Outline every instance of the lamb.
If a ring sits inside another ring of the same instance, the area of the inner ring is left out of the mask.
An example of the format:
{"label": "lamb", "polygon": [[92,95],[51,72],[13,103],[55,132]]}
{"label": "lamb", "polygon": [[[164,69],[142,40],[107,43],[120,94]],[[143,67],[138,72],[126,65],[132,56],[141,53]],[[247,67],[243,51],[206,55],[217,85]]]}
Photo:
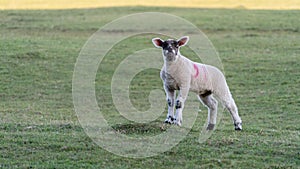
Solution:
{"label": "lamb", "polygon": [[[168,109],[167,119],[163,122],[181,126],[182,122],[182,113],[185,101],[187,98],[189,91],[195,92],[198,96],[199,100],[208,108],[208,121],[207,130],[213,130],[216,124],[218,102],[215,97],[219,99],[224,106],[231,114],[235,130],[242,130],[242,121],[238,114],[238,110],[230,91],[223,73],[217,68],[212,66],[194,62],[180,54],[179,47],[185,46],[189,39],[188,35],[177,40],[171,39],[165,41],[159,38],[152,39],[153,44],[158,48],[162,48],[162,52],[164,60],[164,64],[161,70],[160,75],[164,85],[164,89],[167,97]],[[175,103],[176,90],[180,90]],[[176,110],[176,114],[174,117],[174,106]]]}

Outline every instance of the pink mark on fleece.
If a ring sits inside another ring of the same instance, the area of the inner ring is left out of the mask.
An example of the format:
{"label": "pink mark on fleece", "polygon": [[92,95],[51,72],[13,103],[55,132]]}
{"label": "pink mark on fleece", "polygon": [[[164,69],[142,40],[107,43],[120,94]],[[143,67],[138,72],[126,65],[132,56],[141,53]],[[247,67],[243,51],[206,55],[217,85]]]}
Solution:
{"label": "pink mark on fleece", "polygon": [[193,64],[194,70],[195,68],[196,74],[195,73],[194,78],[197,78],[199,74],[199,69],[197,65],[195,64]]}
{"label": "pink mark on fleece", "polygon": [[[200,72],[199,68],[197,64],[193,64],[193,66],[196,72],[194,76],[192,77],[197,78],[198,77]],[[206,76],[207,72],[206,68],[204,65],[200,67],[202,67],[204,77],[203,77],[206,82],[207,79],[207,74]]]}

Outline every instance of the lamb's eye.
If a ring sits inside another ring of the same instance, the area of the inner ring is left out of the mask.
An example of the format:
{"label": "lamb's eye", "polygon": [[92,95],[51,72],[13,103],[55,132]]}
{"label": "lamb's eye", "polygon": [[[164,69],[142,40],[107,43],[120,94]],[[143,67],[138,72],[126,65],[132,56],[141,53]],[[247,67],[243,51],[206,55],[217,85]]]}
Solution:
{"label": "lamb's eye", "polygon": [[172,46],[174,47],[178,47],[178,43],[176,42],[172,42]]}
{"label": "lamb's eye", "polygon": [[163,44],[162,42],[162,48],[168,47],[167,46],[168,44],[164,42]]}

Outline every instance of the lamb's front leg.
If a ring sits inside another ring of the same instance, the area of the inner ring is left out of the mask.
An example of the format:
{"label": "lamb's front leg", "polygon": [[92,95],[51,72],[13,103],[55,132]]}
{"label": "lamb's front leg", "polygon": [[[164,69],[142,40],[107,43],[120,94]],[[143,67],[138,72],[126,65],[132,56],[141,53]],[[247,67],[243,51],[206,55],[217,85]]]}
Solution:
{"label": "lamb's front leg", "polygon": [[166,120],[164,122],[166,123],[173,124],[175,119],[174,116],[174,109],[175,95],[175,91],[168,88],[169,87],[164,86],[164,87],[167,97],[168,108],[168,112]]}
{"label": "lamb's front leg", "polygon": [[189,90],[189,86],[185,86],[180,88],[180,93],[176,101],[176,105],[175,106],[176,109],[176,113],[175,117],[176,119],[175,123],[179,126],[181,126],[183,120],[182,116],[182,112],[184,108],[184,105],[185,101],[187,98]]}

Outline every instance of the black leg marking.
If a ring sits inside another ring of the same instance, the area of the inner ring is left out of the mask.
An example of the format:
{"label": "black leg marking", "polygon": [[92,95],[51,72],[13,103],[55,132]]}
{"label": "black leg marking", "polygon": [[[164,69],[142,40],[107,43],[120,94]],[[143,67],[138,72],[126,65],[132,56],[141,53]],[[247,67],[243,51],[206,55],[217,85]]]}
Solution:
{"label": "black leg marking", "polygon": [[215,124],[213,124],[209,123],[206,129],[207,130],[213,130],[215,126]]}
{"label": "black leg marking", "polygon": [[169,124],[173,124],[176,119],[174,117],[170,116],[163,122]]}
{"label": "black leg marking", "polygon": [[172,100],[168,99],[168,106],[171,107],[173,106],[171,101]]}
{"label": "black leg marking", "polygon": [[175,108],[178,109],[182,108],[182,103],[178,100],[177,99]]}
{"label": "black leg marking", "polygon": [[203,93],[199,95],[201,95],[202,98],[203,96],[203,98],[208,96],[212,94],[212,91],[208,90]]}
{"label": "black leg marking", "polygon": [[234,124],[236,132],[237,131],[241,131],[242,129],[242,123],[236,123],[237,124]]}
{"label": "black leg marking", "polygon": [[176,119],[174,117],[170,116],[168,117],[172,120],[170,121],[174,121]]}

